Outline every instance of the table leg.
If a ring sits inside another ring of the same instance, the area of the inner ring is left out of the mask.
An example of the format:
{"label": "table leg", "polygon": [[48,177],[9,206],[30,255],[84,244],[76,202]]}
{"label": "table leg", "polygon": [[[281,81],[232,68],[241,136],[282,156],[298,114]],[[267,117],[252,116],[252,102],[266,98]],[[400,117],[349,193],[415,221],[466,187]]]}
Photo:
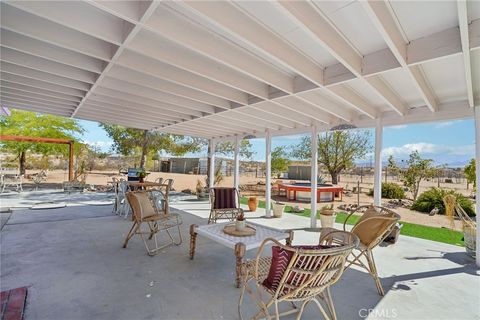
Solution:
{"label": "table leg", "polygon": [[294,234],[293,230],[290,230],[289,232],[289,236],[286,240],[286,244],[287,246],[291,246],[294,238]]}
{"label": "table leg", "polygon": [[190,255],[190,259],[193,260],[195,252],[195,250],[197,234],[195,230],[197,227],[197,225],[193,224],[190,227],[190,249],[189,253]]}
{"label": "table leg", "polygon": [[240,287],[241,277],[241,271],[243,260],[244,255],[245,257],[246,248],[245,244],[240,242],[235,245],[236,268],[236,272],[235,285],[238,289]]}

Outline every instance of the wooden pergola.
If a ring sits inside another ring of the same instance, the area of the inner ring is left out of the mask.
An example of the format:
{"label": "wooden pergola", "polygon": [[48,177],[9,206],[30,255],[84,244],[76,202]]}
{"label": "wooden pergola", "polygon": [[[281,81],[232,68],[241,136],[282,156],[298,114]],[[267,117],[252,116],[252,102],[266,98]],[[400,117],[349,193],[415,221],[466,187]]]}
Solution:
{"label": "wooden pergola", "polygon": [[6,141],[27,142],[42,143],[65,144],[69,144],[69,181],[73,181],[73,151],[74,141],[67,139],[50,138],[34,137],[18,136],[6,135],[0,135],[0,141]]}

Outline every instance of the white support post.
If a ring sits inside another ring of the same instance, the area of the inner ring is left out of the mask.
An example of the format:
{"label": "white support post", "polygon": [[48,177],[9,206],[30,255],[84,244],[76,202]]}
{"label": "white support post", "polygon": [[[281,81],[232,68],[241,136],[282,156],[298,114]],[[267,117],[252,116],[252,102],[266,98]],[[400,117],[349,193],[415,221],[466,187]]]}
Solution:
{"label": "white support post", "polygon": [[382,178],[382,162],[381,155],[382,147],[383,129],[380,118],[376,120],[375,135],[375,157],[374,180],[374,205],[381,206],[381,200]]}
{"label": "white support post", "polygon": [[213,188],[214,187],[215,177],[215,155],[216,143],[214,139],[212,139],[214,138],[210,139],[210,146],[209,150],[210,162],[209,181],[209,188]]}
{"label": "white support post", "polygon": [[267,128],[265,137],[266,143],[266,181],[265,187],[266,185],[265,198],[265,212],[267,218],[271,217],[271,210],[270,206],[271,200],[271,136],[269,128],[268,130]]}
{"label": "white support post", "polygon": [[313,125],[311,135],[311,224],[311,228],[316,228],[317,218],[316,214],[317,212],[317,187],[318,165],[318,131],[316,126]]}
{"label": "white support post", "polygon": [[234,162],[234,189],[235,187],[238,191],[239,185],[239,173],[240,161],[239,157],[240,147],[240,139],[237,134],[235,137]]}
{"label": "white support post", "polygon": [[480,156],[480,106],[474,106],[475,124],[475,148],[476,170],[476,222],[477,226],[476,235],[476,265],[480,267],[480,223],[480,166],[479,162]]}

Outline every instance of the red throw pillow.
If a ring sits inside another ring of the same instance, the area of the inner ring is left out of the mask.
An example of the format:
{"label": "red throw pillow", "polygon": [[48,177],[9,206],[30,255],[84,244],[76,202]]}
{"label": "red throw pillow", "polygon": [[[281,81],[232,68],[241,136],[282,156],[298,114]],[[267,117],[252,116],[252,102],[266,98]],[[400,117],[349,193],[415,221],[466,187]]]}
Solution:
{"label": "red throw pillow", "polygon": [[[286,250],[278,246],[272,246],[272,259],[268,275],[266,279],[264,280],[263,285],[268,288],[272,290],[276,290],[288,266],[293,255],[293,251]],[[327,249],[333,247],[328,245],[304,245],[300,246],[291,246],[295,249],[297,248],[309,250]],[[287,281],[290,282],[293,280],[294,275],[291,275]]]}

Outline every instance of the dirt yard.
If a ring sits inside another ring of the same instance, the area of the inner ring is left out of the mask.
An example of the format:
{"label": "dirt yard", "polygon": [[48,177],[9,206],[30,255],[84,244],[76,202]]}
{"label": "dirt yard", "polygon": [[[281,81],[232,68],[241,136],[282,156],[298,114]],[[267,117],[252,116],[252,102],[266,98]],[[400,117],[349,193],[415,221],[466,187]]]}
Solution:
{"label": "dirt yard", "polygon": [[[404,208],[396,208],[395,210],[401,215],[403,221],[437,227],[441,227],[450,228],[450,222],[445,216],[439,215],[431,216]],[[154,181],[160,177],[166,179],[170,178],[174,179],[174,189],[178,191],[189,190],[194,191],[198,180],[205,181],[205,175],[198,175],[152,172],[147,177],[147,181]],[[264,178],[247,177],[241,176],[240,180],[241,190],[241,194],[246,196],[253,195],[257,195],[260,199],[264,200]],[[105,186],[114,177],[121,178],[125,178],[125,175],[114,172],[94,171],[88,174],[86,183],[96,186]],[[67,172],[58,170],[49,172],[45,185],[59,185],[68,178]],[[366,194],[367,190],[373,187],[373,181],[367,177],[364,177],[364,181],[361,185],[362,191],[360,195],[360,204],[371,204],[374,199]],[[273,187],[272,198],[293,205],[297,205],[304,208],[310,208],[310,203],[297,201],[297,202],[286,201],[285,196],[278,196],[275,187]],[[453,184],[442,184],[441,187],[454,189],[468,196],[471,191],[467,190],[465,185]],[[342,177],[340,184],[350,190],[358,184],[353,177]],[[358,201],[356,193],[350,196],[343,196],[343,203],[338,200],[334,202],[336,208],[342,203],[349,204],[354,204]],[[229,186],[233,185],[233,177],[225,177],[220,184],[222,186]],[[422,185],[422,191],[433,186],[437,186],[436,182],[424,182]],[[460,221],[456,221],[456,229],[461,229]],[[331,203],[321,203],[320,207]],[[36,172],[32,170],[27,172],[29,174]],[[278,179],[271,179],[275,182]],[[384,203],[389,201],[385,199]]]}

